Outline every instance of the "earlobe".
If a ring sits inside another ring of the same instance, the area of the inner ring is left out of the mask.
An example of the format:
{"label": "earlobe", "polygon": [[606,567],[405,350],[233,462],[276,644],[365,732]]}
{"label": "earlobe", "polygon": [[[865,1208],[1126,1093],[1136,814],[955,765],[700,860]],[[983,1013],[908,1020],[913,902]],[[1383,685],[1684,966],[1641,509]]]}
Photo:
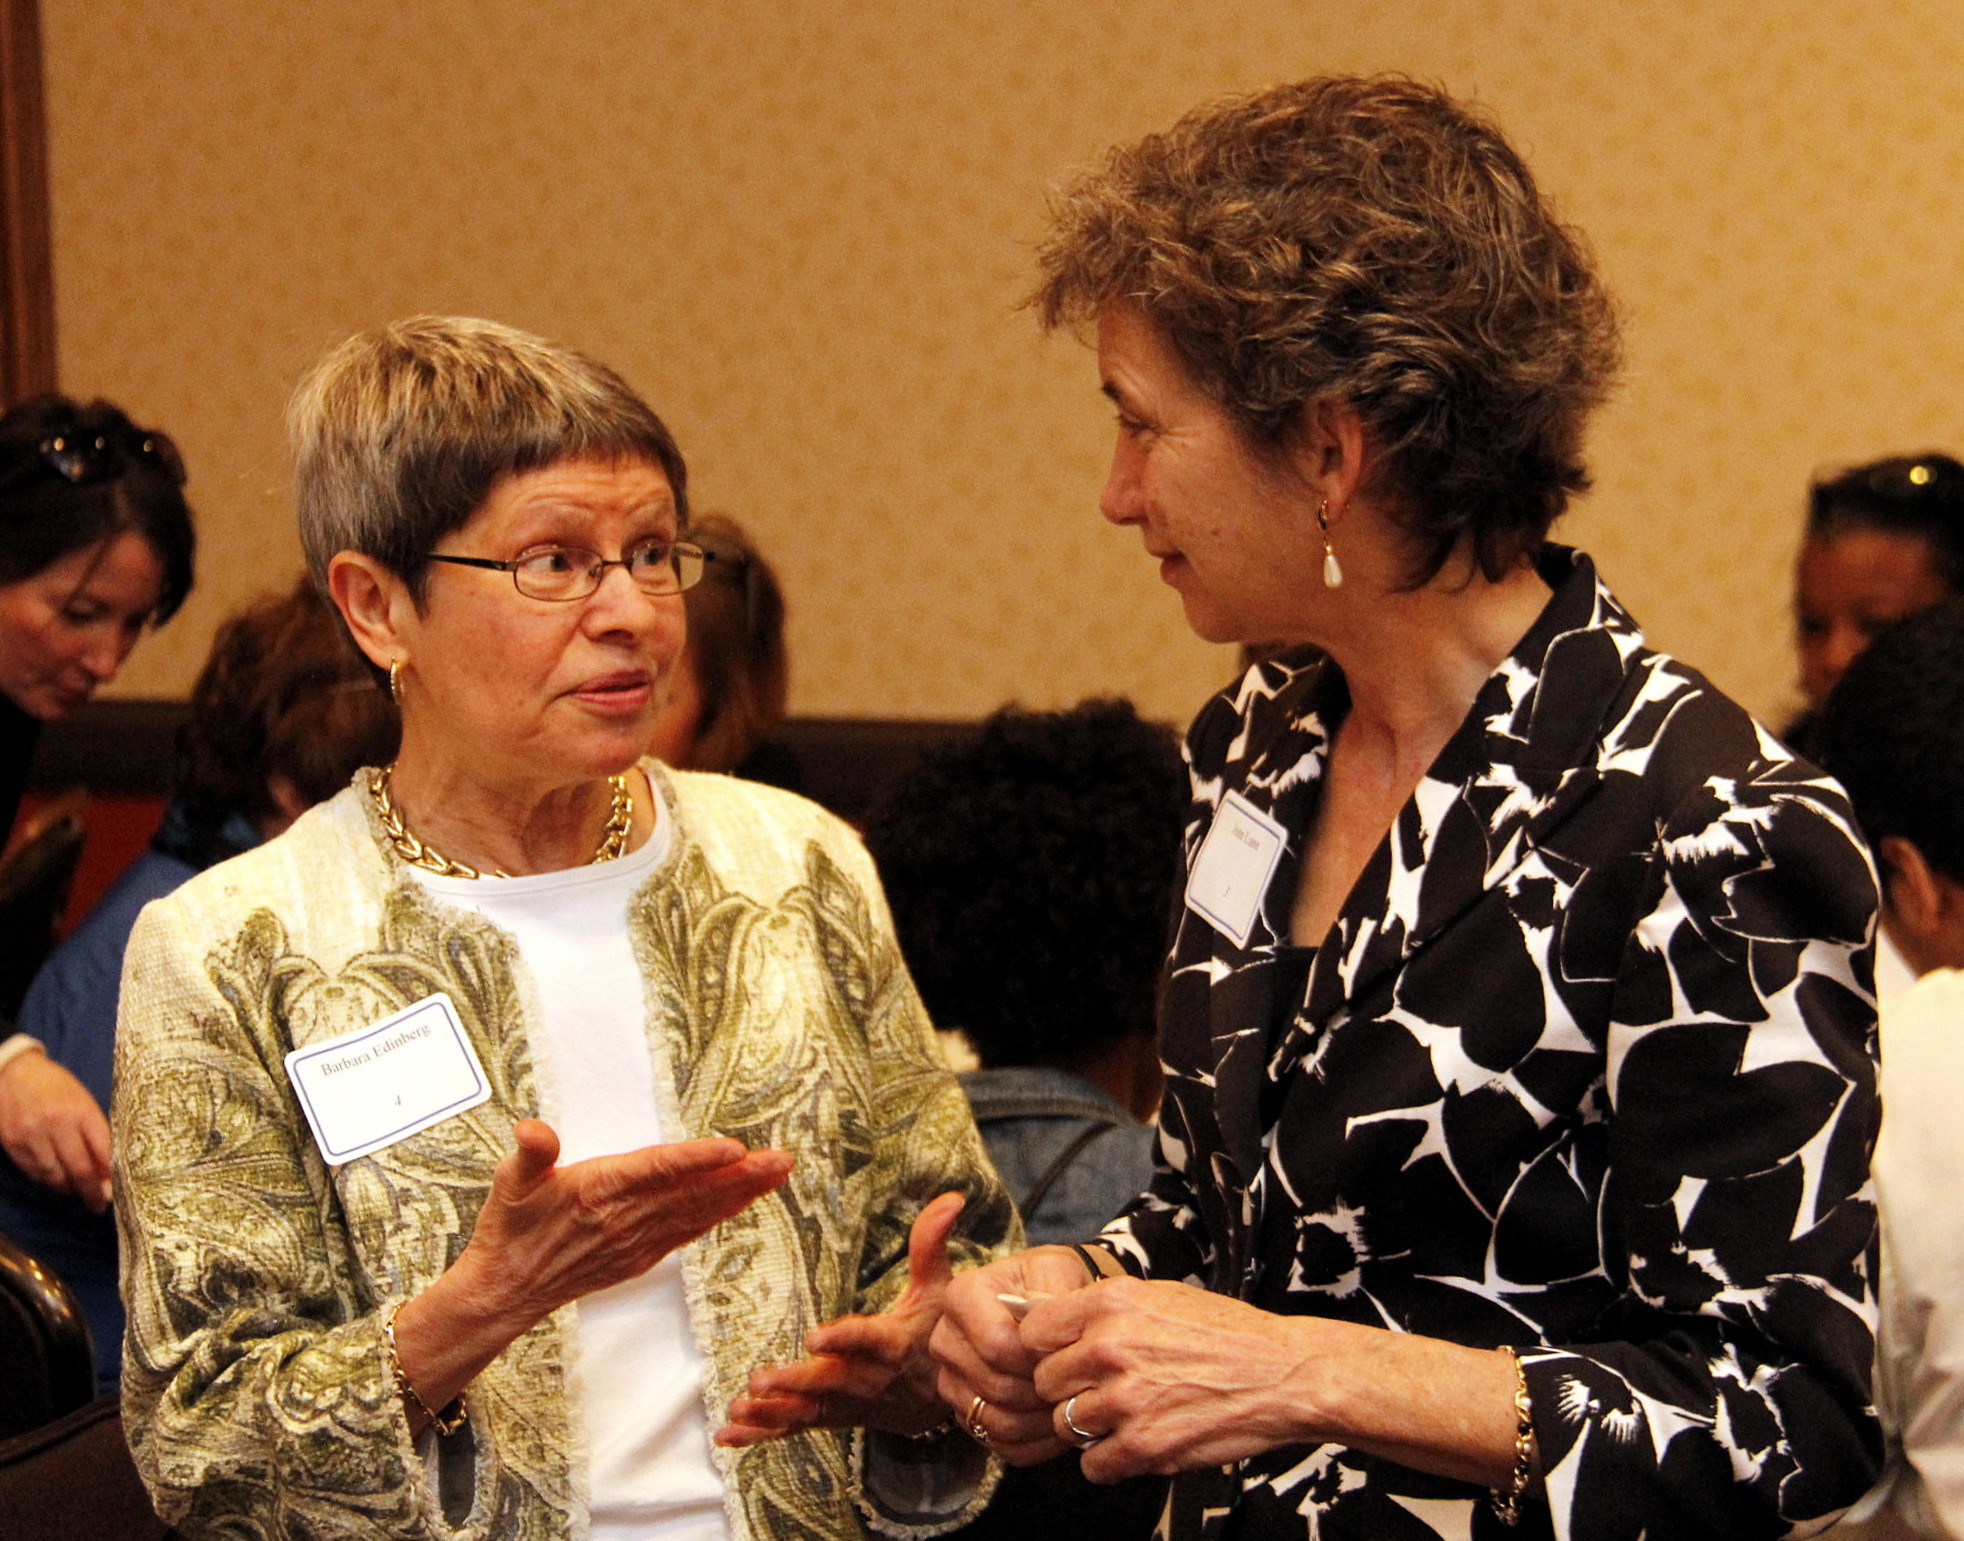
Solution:
{"label": "earlobe", "polygon": [[1919,849],[1901,836],[1884,836],[1875,846],[1885,904],[1898,921],[1917,931],[1926,930],[1933,919],[1939,901],[1932,880],[1932,874]]}
{"label": "earlobe", "polygon": [[1362,417],[1345,401],[1325,398],[1304,404],[1302,411],[1303,442],[1300,463],[1321,497],[1326,500],[1330,522],[1334,524],[1348,508],[1364,480],[1369,441]]}
{"label": "earlobe", "polygon": [[386,669],[401,658],[405,650],[398,623],[402,607],[408,604],[408,593],[400,577],[362,553],[342,551],[330,560],[327,577],[329,593],[361,650],[377,667]]}

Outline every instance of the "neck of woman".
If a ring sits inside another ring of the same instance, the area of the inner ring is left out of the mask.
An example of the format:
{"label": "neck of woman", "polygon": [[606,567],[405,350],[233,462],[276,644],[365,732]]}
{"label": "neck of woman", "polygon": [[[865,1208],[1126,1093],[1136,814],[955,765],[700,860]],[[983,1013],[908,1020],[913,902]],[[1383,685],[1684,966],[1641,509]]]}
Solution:
{"label": "neck of woman", "polygon": [[[593,861],[611,814],[615,792],[607,774],[509,784],[487,782],[418,752],[406,732],[402,751],[391,773],[389,793],[399,819],[410,834],[452,861],[466,864],[483,874],[523,876],[578,867]],[[635,808],[626,849],[637,849],[653,828],[653,807],[644,777],[632,770],[626,778]]]}
{"label": "neck of woman", "polygon": [[1533,569],[1524,566],[1499,581],[1439,579],[1416,591],[1379,590],[1362,596],[1351,614],[1361,618],[1351,635],[1338,635],[1325,644],[1344,676],[1352,699],[1325,761],[1322,794],[1306,843],[1305,858],[1291,916],[1291,938],[1300,946],[1319,946],[1373,853],[1428,769],[1463,721],[1482,685],[1536,620],[1550,592]]}
{"label": "neck of woman", "polygon": [[1343,636],[1326,644],[1344,677],[1352,703],[1342,731],[1353,747],[1376,746],[1372,758],[1386,759],[1401,782],[1407,770],[1413,785],[1457,729],[1484,684],[1539,617],[1552,591],[1531,566],[1523,564],[1495,582],[1454,562],[1431,582],[1413,591],[1390,590],[1371,595]]}

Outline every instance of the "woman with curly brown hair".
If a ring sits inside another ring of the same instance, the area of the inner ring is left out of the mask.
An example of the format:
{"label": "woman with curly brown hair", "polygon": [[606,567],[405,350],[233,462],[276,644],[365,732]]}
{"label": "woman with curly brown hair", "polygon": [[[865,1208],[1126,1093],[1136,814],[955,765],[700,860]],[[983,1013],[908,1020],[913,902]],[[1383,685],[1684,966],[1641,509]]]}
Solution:
{"label": "woman with curly brown hair", "polygon": [[1257,664],[1202,712],[1189,736],[1188,873],[1160,1013],[1166,1088],[1154,1182],[1093,1246],[1036,1248],[957,1279],[934,1337],[943,1394],[972,1435],[1019,1465],[1075,1449],[1094,1480],[1175,1472],[1166,1533],[1176,1537],[1668,1536],[1799,1534],[1858,1495],[1874,1470],[1867,1155],[1876,1128],[1869,987],[1873,878],[1842,794],[1687,667],[1650,649],[1584,557],[1545,538],[1586,477],[1580,446],[1617,365],[1615,316],[1577,232],[1559,222],[1518,155],[1484,115],[1408,79],[1323,78],[1208,105],[1112,157],[1064,197],[1042,259],[1044,321],[1092,327],[1119,434],[1101,511],[1138,534],[1203,638],[1314,644]]}

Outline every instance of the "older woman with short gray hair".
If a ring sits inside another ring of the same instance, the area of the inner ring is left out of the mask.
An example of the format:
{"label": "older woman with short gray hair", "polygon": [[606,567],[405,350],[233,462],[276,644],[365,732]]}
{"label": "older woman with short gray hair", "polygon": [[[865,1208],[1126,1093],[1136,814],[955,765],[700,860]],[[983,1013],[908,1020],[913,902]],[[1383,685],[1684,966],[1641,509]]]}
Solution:
{"label": "older woman with short gray hair", "polygon": [[[421,317],[348,340],[313,370],[291,409],[302,533],[310,567],[401,707],[401,752],[266,846],[206,873],[143,912],[129,948],[118,1051],[118,1205],[130,1319],[124,1383],[131,1444],[160,1511],[181,1533],[643,1538],[857,1536],[862,1512],[898,1535],[957,1521],[987,1488],[971,1445],[943,1434],[918,1318],[932,1315],[952,1258],[974,1263],[1013,1238],[1016,1224],[899,959],[871,864],[850,829],[801,799],[727,778],[670,771],[641,756],[683,637],[682,595],[706,559],[688,540],[685,465],[667,429],[615,373],[576,353],[484,321]],[[832,1392],[821,1426],[778,1446],[715,1433],[753,1366],[801,1353],[808,1330],[847,1312],[903,1323],[911,1354]],[[917,1436],[900,1497],[881,1487],[882,1445],[851,1425]]]}

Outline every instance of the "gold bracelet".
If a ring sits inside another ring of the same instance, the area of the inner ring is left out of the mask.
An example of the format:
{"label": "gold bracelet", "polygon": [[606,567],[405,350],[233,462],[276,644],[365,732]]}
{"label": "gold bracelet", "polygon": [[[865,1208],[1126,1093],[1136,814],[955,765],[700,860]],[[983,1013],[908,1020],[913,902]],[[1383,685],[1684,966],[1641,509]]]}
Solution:
{"label": "gold bracelet", "polygon": [[1530,1394],[1525,1369],[1519,1352],[1504,1344],[1500,1350],[1509,1355],[1515,1374],[1514,1407],[1516,1419],[1514,1462],[1507,1488],[1490,1490],[1490,1500],[1497,1518],[1506,1526],[1513,1527],[1519,1524],[1522,1503],[1532,1482],[1535,1445]]}
{"label": "gold bracelet", "polygon": [[447,1436],[455,1432],[467,1419],[466,1395],[461,1391],[451,1404],[455,1409],[454,1414],[447,1419],[427,1405],[408,1380],[400,1362],[395,1335],[395,1319],[404,1303],[399,1301],[390,1306],[384,1317],[383,1329],[393,1381],[398,1393],[423,1414],[440,1435]]}

